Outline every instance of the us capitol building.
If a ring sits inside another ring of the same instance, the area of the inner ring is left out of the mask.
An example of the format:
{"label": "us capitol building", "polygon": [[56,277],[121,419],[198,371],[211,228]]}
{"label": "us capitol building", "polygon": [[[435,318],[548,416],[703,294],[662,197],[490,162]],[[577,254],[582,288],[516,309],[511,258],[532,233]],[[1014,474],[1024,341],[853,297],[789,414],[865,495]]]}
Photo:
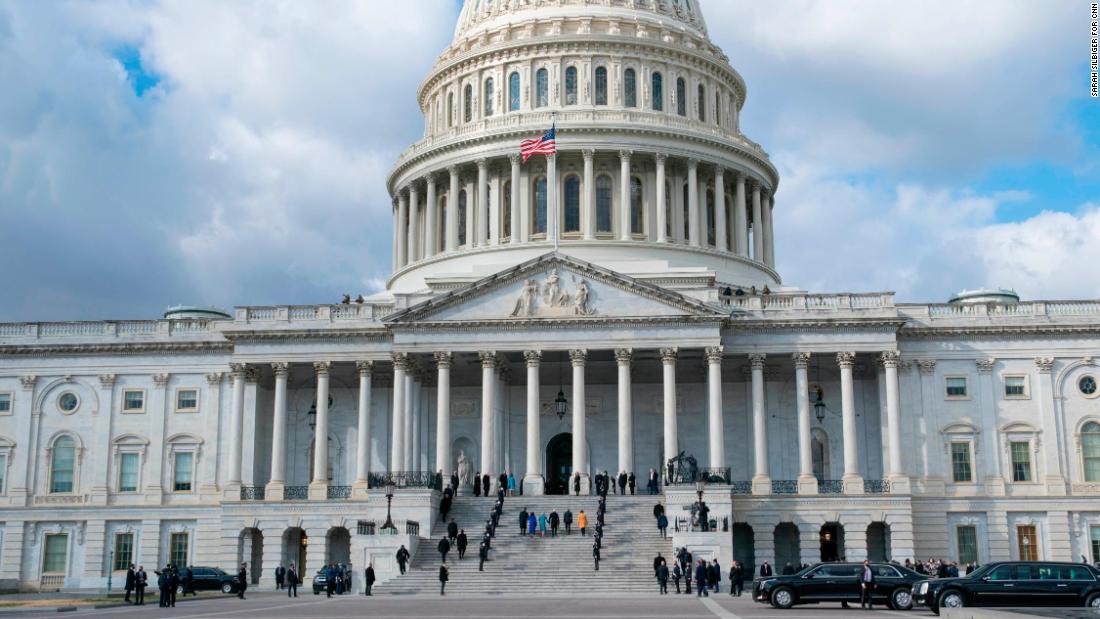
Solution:
{"label": "us capitol building", "polygon": [[[425,134],[399,157],[387,182],[393,202],[393,273],[384,292],[338,304],[171,309],[162,320],[0,323],[0,587],[102,589],[111,575],[117,588],[128,563],[232,567],[247,560],[259,584],[271,583],[274,566],[295,561],[310,576],[327,560],[391,569],[393,549],[439,532],[437,473],[461,472],[464,496],[474,472],[513,473],[526,496],[561,491],[580,471],[586,494],[595,471],[635,472],[643,489],[651,469],[659,470],[671,515],[696,496],[696,479],[722,528],[693,541],[728,565],[731,555],[753,563],[945,557],[967,562],[1019,558],[1100,560],[1100,301],[1029,301],[1002,290],[963,293],[946,303],[898,304],[892,292],[812,293],[784,281],[776,268],[773,220],[784,215],[777,171],[766,152],[739,129],[747,85],[708,35],[699,0],[466,0],[452,41],[416,92]],[[519,142],[557,129],[557,154],[520,160]],[[389,513],[399,532],[372,536]],[[682,454],[670,478],[665,463]]]}

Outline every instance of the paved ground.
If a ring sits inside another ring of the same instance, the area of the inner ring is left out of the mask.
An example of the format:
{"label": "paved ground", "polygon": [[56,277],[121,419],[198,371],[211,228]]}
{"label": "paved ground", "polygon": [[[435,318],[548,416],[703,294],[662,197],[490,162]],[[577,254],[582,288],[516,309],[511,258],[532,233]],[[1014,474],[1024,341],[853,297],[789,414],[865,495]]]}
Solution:
{"label": "paved ground", "polygon": [[[585,595],[562,598],[532,598],[516,595],[477,598],[454,595],[443,598],[431,595],[366,597],[362,596],[342,596],[331,599],[306,594],[294,600],[272,593],[251,594],[244,602],[232,597],[183,601],[175,609],[163,610],[156,606],[126,607],[95,610],[83,609],[64,615],[70,617],[171,617],[175,619],[254,618],[272,619],[284,617],[298,619],[356,618],[430,619],[515,617],[525,619],[761,619],[775,617],[786,619],[804,619],[812,617],[864,617],[878,619],[889,617],[932,617],[924,610],[910,612],[843,610],[838,605],[804,606],[787,611],[780,611],[751,602],[748,597],[731,598],[725,593],[701,599],[691,596],[636,596],[625,598]],[[20,617],[59,616],[55,610],[47,612],[19,613]]]}

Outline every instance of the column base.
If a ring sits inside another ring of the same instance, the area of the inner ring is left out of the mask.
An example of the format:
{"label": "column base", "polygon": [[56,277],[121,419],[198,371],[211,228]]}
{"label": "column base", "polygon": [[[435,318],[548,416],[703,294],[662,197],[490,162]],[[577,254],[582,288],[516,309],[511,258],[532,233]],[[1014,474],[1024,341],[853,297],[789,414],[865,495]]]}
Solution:
{"label": "column base", "polygon": [[799,475],[797,482],[797,492],[801,495],[815,495],[819,493],[818,480],[814,475]]}
{"label": "column base", "polygon": [[541,475],[528,475],[523,478],[522,484],[523,496],[540,496],[545,494],[545,482]]}
{"label": "column base", "polygon": [[352,488],[351,490],[353,499],[357,499],[366,500],[369,496],[368,482],[365,480],[357,480],[352,484]]}
{"label": "column base", "polygon": [[768,495],[772,494],[771,478],[767,475],[755,475],[752,479],[752,495]]}
{"label": "column base", "polygon": [[861,495],[865,493],[864,486],[864,481],[863,477],[857,474],[847,474],[849,475],[844,475],[842,479],[844,494],[849,495]]}
{"label": "column base", "polygon": [[264,493],[264,502],[277,502],[283,500],[285,487],[285,482],[281,481],[272,481],[265,486]]}
{"label": "column base", "polygon": [[[586,474],[581,473],[580,482],[580,489],[579,491],[582,496],[591,494],[592,490],[591,478]],[[573,495],[577,494],[574,488],[574,481],[571,475],[569,483],[569,494]]]}
{"label": "column base", "polygon": [[308,495],[309,500],[318,500],[322,501],[327,500],[328,482],[311,482],[309,486]]}
{"label": "column base", "polygon": [[[888,481],[890,482],[890,494],[912,494],[912,486],[910,478],[905,475],[893,475],[888,477]],[[1003,486],[1002,488],[1002,495],[1003,493]]]}

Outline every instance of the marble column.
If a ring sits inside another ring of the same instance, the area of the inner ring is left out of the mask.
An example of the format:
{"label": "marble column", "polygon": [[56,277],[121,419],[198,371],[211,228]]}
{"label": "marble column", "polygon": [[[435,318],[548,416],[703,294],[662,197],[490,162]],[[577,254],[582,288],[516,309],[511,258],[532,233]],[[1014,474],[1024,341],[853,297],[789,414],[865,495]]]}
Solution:
{"label": "marble column", "polygon": [[392,268],[395,272],[400,266],[398,255],[399,245],[398,239],[399,235],[399,213],[397,200],[394,198],[391,210],[393,221],[391,228],[391,260]]}
{"label": "marble column", "polygon": [[632,349],[616,349],[614,353],[617,364],[618,376],[618,472],[634,472],[633,416],[632,401],[632,386],[631,373]]}
{"label": "marble column", "polygon": [[316,376],[316,416],[314,434],[313,467],[313,474],[309,489],[309,499],[314,500],[326,500],[329,483],[328,472],[328,409],[329,387],[329,374],[331,367],[331,362],[323,361],[313,363]]}
{"label": "marble column", "polygon": [[561,236],[560,230],[561,226],[561,215],[558,204],[558,182],[556,154],[551,154],[546,157],[547,163],[547,239],[555,242],[555,247],[557,247],[557,243]]}
{"label": "marble column", "polygon": [[247,364],[231,363],[230,367],[232,376],[232,392],[230,430],[230,445],[229,468],[227,475],[227,495],[231,496],[241,484],[242,476],[242,462],[245,382],[248,369]]}
{"label": "marble column", "polygon": [[586,403],[585,380],[586,350],[580,349],[574,349],[569,351],[572,368],[572,469],[574,474],[578,472],[581,474],[581,493],[588,493],[590,476],[589,471],[586,431]]}
{"label": "marble column", "polygon": [[856,354],[852,352],[839,352],[836,356],[841,376],[842,420],[843,460],[843,481],[845,494],[863,494],[863,479],[859,472],[858,431],[855,411],[853,369]]}
{"label": "marble column", "polygon": [[670,242],[667,233],[669,212],[668,214],[666,207],[666,170],[665,166],[667,156],[663,153],[657,153],[655,157],[656,165],[656,186],[655,190],[656,214],[656,224],[657,228],[656,235],[657,242],[664,243]]}
{"label": "marble column", "polygon": [[480,470],[482,474],[489,474],[493,480],[493,488],[497,486],[496,478],[499,474],[494,457],[497,449],[493,422],[494,394],[494,374],[496,362],[496,353],[491,351],[480,351],[479,356],[482,368],[481,446]]}
{"label": "marble column", "polygon": [[406,376],[409,361],[407,353],[392,353],[393,368],[394,372],[393,381],[393,409],[391,421],[392,432],[390,462],[390,472],[400,472],[404,470],[405,423],[405,406],[406,395],[405,390]]}
{"label": "marble column", "polygon": [[745,257],[749,256],[748,237],[748,224],[747,217],[746,196],[745,177],[739,174],[736,181],[735,200],[734,206],[735,210],[734,222],[735,228],[735,251],[737,255]]}
{"label": "marble column", "polygon": [[888,457],[887,476],[891,486],[891,493],[899,493],[904,494],[909,492],[909,477],[905,474],[902,461],[900,406],[900,393],[897,369],[900,359],[899,353],[895,351],[883,352],[880,358],[884,368],[888,433]]}
{"label": "marble column", "polygon": [[356,473],[353,491],[363,494],[367,490],[370,470],[371,452],[371,417],[372,373],[374,365],[373,361],[358,361],[356,365],[359,381],[357,432]]}
{"label": "marble column", "polygon": [[688,217],[689,221],[688,226],[688,243],[692,246],[701,246],[700,236],[701,224],[700,220],[698,187],[697,174],[698,161],[691,158],[688,162]]}
{"label": "marble column", "polygon": [[719,345],[705,348],[705,353],[708,369],[708,439],[709,467],[713,469],[720,469],[726,466],[724,450],[724,431],[722,403],[722,388],[721,367],[723,356],[723,347]]}
{"label": "marble column", "polygon": [[419,446],[419,423],[420,383],[416,376],[416,368],[411,368],[406,375],[405,387],[406,393],[405,431],[404,461],[403,465],[405,471],[416,471],[420,469],[417,465]]}
{"label": "marble column", "polygon": [[522,208],[520,204],[520,189],[521,185],[520,174],[520,169],[521,157],[517,154],[510,154],[509,159],[511,168],[510,203],[510,224],[511,228],[510,239],[510,244],[516,244],[520,242],[522,238],[520,230],[521,226],[521,216]]}
{"label": "marble column", "polygon": [[275,379],[271,462],[269,480],[265,488],[265,499],[269,501],[282,500],[285,483],[286,428],[287,424],[287,385],[289,369],[289,364],[285,362],[271,363]]}
{"label": "marble column", "polygon": [[765,247],[765,260],[767,265],[774,268],[775,264],[774,251],[774,233],[773,218],[774,196],[769,193],[763,207],[764,216],[766,224]]}
{"label": "marble column", "polygon": [[661,463],[661,476],[666,479],[666,483],[670,481],[667,476],[667,462],[678,455],[677,416],[676,367],[678,353],[677,348],[662,348],[659,352],[662,363],[663,393],[663,457]]}
{"label": "marble column", "polygon": [[765,226],[763,220],[761,198],[761,187],[758,183],[754,183],[752,190],[752,209],[753,253],[752,257],[754,261],[764,262],[764,252]]}
{"label": "marble column", "polygon": [[399,191],[397,220],[396,225],[398,230],[397,237],[397,250],[398,268],[404,267],[408,263],[407,258],[409,233],[408,232],[408,199],[403,190]]}
{"label": "marble column", "polygon": [[728,229],[725,196],[724,170],[721,165],[716,165],[715,169],[714,190],[714,195],[716,219],[716,245],[719,250],[724,251],[729,251],[728,238]]}
{"label": "marble column", "polygon": [[407,264],[411,264],[419,260],[419,191],[416,181],[410,184],[408,189],[409,199],[408,209],[409,215],[407,249]]}
{"label": "marble column", "polygon": [[749,359],[751,370],[753,425],[754,469],[754,475],[752,479],[752,494],[771,494],[771,482],[769,472],[767,432],[766,422],[767,418],[767,409],[765,395],[765,379],[764,372],[766,360],[766,354],[750,354]]}
{"label": "marble column", "polygon": [[[434,354],[437,366],[436,459],[436,468],[442,471],[444,483],[448,484],[453,470],[452,463],[450,421],[450,374],[452,362],[452,352],[441,351]],[[452,489],[457,492],[457,488]]]}
{"label": "marble column", "polygon": [[620,225],[619,230],[619,240],[631,240],[631,208],[630,183],[631,175],[630,160],[633,152],[629,150],[620,150],[620,182],[619,221]]}
{"label": "marble column", "polygon": [[812,453],[811,416],[807,370],[811,354],[804,352],[797,352],[792,355],[795,371],[795,391],[798,427],[798,443],[799,461],[798,494],[818,494],[818,483],[813,471]]}
{"label": "marble column", "polygon": [[449,189],[447,197],[445,216],[445,251],[449,252],[453,251],[457,248],[458,232],[458,205],[460,189],[459,186],[459,175],[457,166],[451,166],[448,168],[449,178]]}
{"label": "marble column", "polygon": [[535,350],[528,350],[523,352],[527,368],[526,409],[526,469],[523,481],[523,491],[525,495],[543,495],[545,480],[542,474],[541,457],[542,449],[540,427],[540,377],[541,351]]}
{"label": "marble column", "polygon": [[583,162],[583,215],[582,219],[583,229],[583,239],[588,240],[594,240],[596,228],[594,169],[594,150],[585,148],[582,152]]}
{"label": "marble column", "polygon": [[476,189],[476,180],[468,180],[465,185],[466,199],[466,219],[464,228],[465,232],[465,241],[464,245],[468,249],[476,246],[476,237],[477,231],[475,225],[477,218],[477,205],[475,187]]}
{"label": "marble column", "polygon": [[422,256],[427,259],[438,253],[438,206],[436,182],[438,177],[434,172],[430,172],[425,177],[424,181],[426,185],[424,240],[422,251]]}
{"label": "marble column", "polygon": [[488,180],[488,163],[486,159],[479,159],[477,162],[477,188],[475,194],[477,198],[477,245],[482,247],[488,245],[489,229],[489,203]]}

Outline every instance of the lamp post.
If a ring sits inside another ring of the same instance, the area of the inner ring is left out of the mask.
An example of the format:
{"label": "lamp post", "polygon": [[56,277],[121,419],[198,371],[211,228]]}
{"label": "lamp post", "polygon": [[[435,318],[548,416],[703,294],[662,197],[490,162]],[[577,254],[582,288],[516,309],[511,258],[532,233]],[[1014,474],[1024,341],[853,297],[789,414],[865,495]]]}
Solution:
{"label": "lamp post", "polygon": [[387,503],[387,516],[386,521],[383,526],[383,530],[392,530],[396,533],[396,527],[392,520],[391,513],[392,500],[395,492],[395,487],[392,481],[388,481],[385,488]]}
{"label": "lamp post", "polygon": [[114,568],[114,564],[113,560],[114,552],[112,549],[109,553],[108,566],[107,589],[107,594],[110,595],[112,587],[112,579]]}
{"label": "lamp post", "polygon": [[705,482],[701,479],[696,479],[696,489],[698,500],[700,504],[702,503],[705,486]]}

